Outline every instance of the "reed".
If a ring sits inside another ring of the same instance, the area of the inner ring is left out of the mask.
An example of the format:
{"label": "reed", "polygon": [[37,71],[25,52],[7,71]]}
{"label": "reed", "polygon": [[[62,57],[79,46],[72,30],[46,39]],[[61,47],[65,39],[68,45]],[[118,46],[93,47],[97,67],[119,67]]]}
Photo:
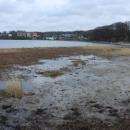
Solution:
{"label": "reed", "polygon": [[14,80],[16,81],[7,81],[6,84],[6,90],[5,91],[7,96],[9,97],[22,98],[24,94],[22,87],[22,85],[20,81]]}

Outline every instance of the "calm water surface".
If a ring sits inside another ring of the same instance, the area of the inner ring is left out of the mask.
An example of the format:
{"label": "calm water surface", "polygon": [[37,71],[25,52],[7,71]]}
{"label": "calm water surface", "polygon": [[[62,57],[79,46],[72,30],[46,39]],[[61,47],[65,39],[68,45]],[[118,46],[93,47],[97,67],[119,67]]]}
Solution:
{"label": "calm water surface", "polygon": [[27,48],[42,47],[73,47],[88,46],[96,46],[94,45],[102,46],[100,45],[111,46],[108,44],[102,44],[89,42],[85,42],[69,41],[55,41],[39,40],[0,40],[0,48]]}

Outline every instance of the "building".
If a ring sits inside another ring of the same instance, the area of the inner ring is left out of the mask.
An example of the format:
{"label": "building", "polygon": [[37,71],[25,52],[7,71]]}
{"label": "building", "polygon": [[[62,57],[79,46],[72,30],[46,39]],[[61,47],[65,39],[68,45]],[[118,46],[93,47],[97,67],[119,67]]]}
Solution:
{"label": "building", "polygon": [[12,37],[13,35],[9,33],[8,36],[8,37]]}
{"label": "building", "polygon": [[26,38],[27,37],[27,33],[24,31],[18,31],[17,33],[17,37],[22,37]]}
{"label": "building", "polygon": [[78,38],[77,37],[77,35],[70,33],[65,33],[67,34],[63,34],[59,35],[59,40],[70,40]]}
{"label": "building", "polygon": [[2,32],[1,34],[0,32],[0,37],[4,38],[7,37],[8,37],[8,33],[6,32]]}
{"label": "building", "polygon": [[54,37],[46,37],[46,40],[54,40]]}
{"label": "building", "polygon": [[38,33],[36,32],[32,32],[32,39],[37,39],[38,37]]}
{"label": "building", "polygon": [[26,35],[27,38],[32,38],[32,33],[31,32],[27,32]]}

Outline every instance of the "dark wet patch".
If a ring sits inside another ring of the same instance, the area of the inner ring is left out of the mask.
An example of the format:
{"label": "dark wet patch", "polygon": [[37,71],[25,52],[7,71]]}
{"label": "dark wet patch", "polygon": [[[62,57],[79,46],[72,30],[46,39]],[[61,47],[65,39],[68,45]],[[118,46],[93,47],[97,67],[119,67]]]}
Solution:
{"label": "dark wet patch", "polygon": [[25,125],[18,125],[13,129],[16,130],[43,130],[45,129],[40,127],[42,126],[34,125],[33,126],[27,125],[29,126]]}
{"label": "dark wet patch", "polygon": [[81,115],[81,114],[78,108],[71,108],[71,112],[69,112],[69,113],[65,115],[63,119],[66,120],[74,120],[80,117]]}
{"label": "dark wet patch", "polygon": [[26,118],[26,121],[22,124],[20,124],[16,125],[14,130],[54,130],[50,128],[52,127],[51,123],[49,123],[49,120],[52,119],[53,115],[50,114],[52,113],[47,113],[46,111],[48,110],[46,109],[39,108],[37,109],[33,111],[32,111],[30,116]]}
{"label": "dark wet patch", "polygon": [[40,108],[38,109],[34,112],[36,115],[46,114],[46,109],[42,109]]}
{"label": "dark wet patch", "polygon": [[6,113],[13,113],[20,112],[18,110],[12,107],[12,108],[6,110]]}
{"label": "dark wet patch", "polygon": [[0,124],[4,124],[5,125],[7,121],[8,120],[6,116],[0,115]]}
{"label": "dark wet patch", "polygon": [[109,114],[109,116],[119,117],[118,116],[118,110],[113,108],[112,108],[108,110]]}
{"label": "dark wet patch", "polygon": [[44,76],[49,77],[55,78],[63,75],[65,73],[62,71],[55,71],[57,70],[53,71],[54,70],[50,71],[46,71],[42,72],[37,72],[37,74],[44,75]]}
{"label": "dark wet patch", "polygon": [[111,124],[110,122],[108,123],[104,122],[99,119],[94,119],[96,118],[89,119],[89,118],[86,120],[82,120],[84,119],[80,120],[71,121],[67,122],[69,121],[63,123],[63,124],[58,126],[55,130],[130,130],[130,119],[120,119],[116,122]]}
{"label": "dark wet patch", "polygon": [[58,126],[56,130],[106,130],[102,128],[106,128],[106,124],[101,121],[97,119],[89,120],[90,119],[86,120],[79,120],[73,121],[65,122],[61,125]]}
{"label": "dark wet patch", "polygon": [[90,103],[88,104],[95,104],[97,102],[95,101],[91,100],[93,101],[90,101],[86,104]]}
{"label": "dark wet patch", "polygon": [[104,107],[102,105],[98,104],[94,104],[90,106],[98,109],[102,109]]}
{"label": "dark wet patch", "polygon": [[78,117],[78,116],[82,115],[81,114],[78,108],[71,108],[72,114]]}
{"label": "dark wet patch", "polygon": [[6,110],[12,107],[12,105],[4,105],[3,104],[2,109]]}
{"label": "dark wet patch", "polygon": [[117,117],[121,114],[119,113],[118,109],[116,109],[110,106],[104,106],[99,104],[92,101],[91,103],[90,101],[90,107],[91,111],[93,108],[96,109],[96,112],[101,113],[107,113],[108,116]]}

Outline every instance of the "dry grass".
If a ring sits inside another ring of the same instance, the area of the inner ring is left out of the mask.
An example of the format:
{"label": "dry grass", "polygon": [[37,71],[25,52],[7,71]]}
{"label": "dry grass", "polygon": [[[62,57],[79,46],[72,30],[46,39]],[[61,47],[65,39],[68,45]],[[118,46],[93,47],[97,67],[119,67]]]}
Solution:
{"label": "dry grass", "polygon": [[20,81],[7,81],[7,83],[5,84],[7,84],[5,92],[8,97],[22,98],[24,94],[23,91],[22,86]]}
{"label": "dry grass", "polygon": [[44,75],[46,75],[44,76],[55,78],[63,75],[64,73],[61,71],[46,71],[44,72],[38,73]]}
{"label": "dry grass", "polygon": [[90,47],[90,46],[88,47],[81,47],[63,48],[36,48],[14,49],[0,49],[0,65],[3,66],[13,65],[15,64],[26,65],[30,64],[35,63],[39,60],[42,59],[48,59],[55,58],[61,56],[78,55],[82,54],[85,55],[93,54],[95,55],[111,57],[112,56],[130,56],[130,48],[121,48],[117,46],[118,47],[102,47],[97,46]]}
{"label": "dry grass", "polygon": [[85,50],[89,53],[97,55],[106,56],[130,56],[130,48],[121,48],[117,46],[118,47],[103,47],[99,46],[101,47],[84,47]]}

